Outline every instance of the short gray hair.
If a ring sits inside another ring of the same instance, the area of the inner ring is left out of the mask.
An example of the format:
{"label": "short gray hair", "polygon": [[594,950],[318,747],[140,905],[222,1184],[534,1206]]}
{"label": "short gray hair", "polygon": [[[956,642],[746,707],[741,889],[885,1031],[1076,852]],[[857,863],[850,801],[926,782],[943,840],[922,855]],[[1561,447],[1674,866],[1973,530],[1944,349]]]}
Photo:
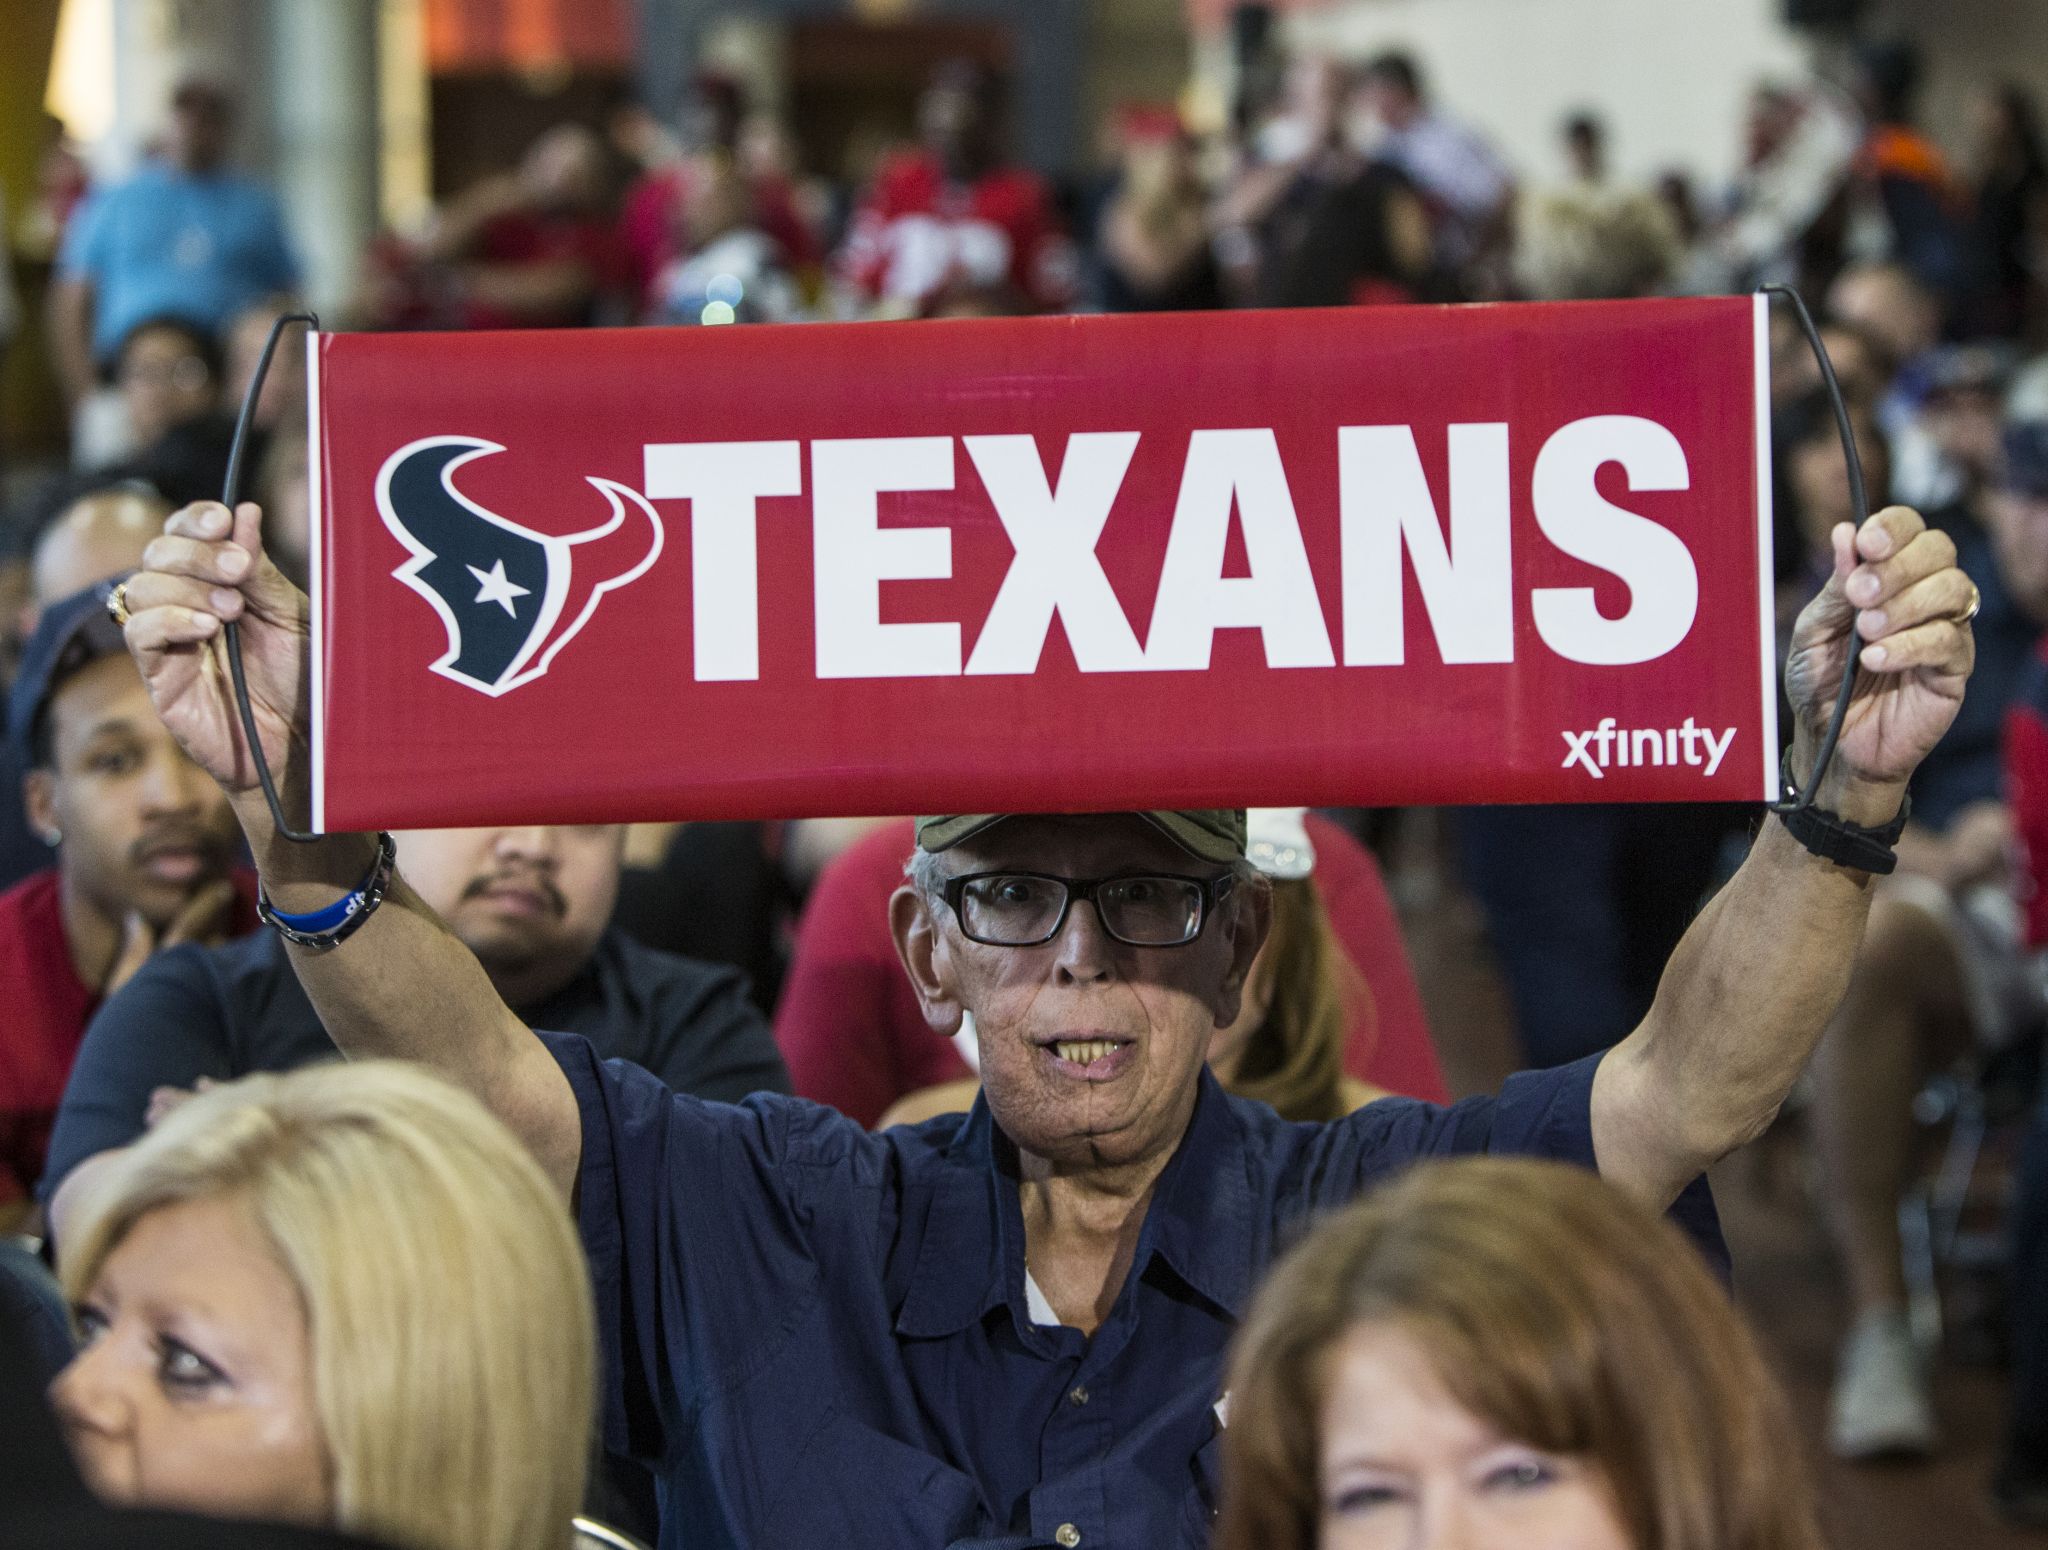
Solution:
{"label": "short gray hair", "polygon": [[949,875],[939,854],[926,850],[920,846],[914,849],[905,867],[905,874],[911,885],[929,902],[938,902],[942,896],[944,885]]}

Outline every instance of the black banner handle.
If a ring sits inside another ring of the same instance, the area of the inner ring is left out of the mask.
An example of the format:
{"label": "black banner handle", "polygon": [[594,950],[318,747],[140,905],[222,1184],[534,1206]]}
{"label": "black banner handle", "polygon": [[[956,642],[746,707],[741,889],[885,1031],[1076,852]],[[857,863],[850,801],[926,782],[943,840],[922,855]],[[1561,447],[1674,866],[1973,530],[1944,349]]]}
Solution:
{"label": "black banner handle", "polygon": [[[1793,286],[1775,283],[1759,287],[1761,293],[1789,299],[1796,319],[1818,365],[1830,403],[1846,461],[1852,508],[1858,526],[1870,515],[1862,465],[1848,409],[1824,341],[1802,297]],[[1808,778],[1790,797],[1770,804],[1770,811],[1785,813],[1802,811],[1812,806],[1822,780],[1834,756],[1854,691],[1858,669],[1858,651],[1853,622],[1843,675],[1829,719]]]}
{"label": "black banner handle", "polygon": [[[224,620],[223,644],[239,718],[259,782],[278,834],[295,843],[312,843],[322,836],[294,828],[286,817],[261,745],[246,680],[238,620]],[[232,438],[221,500],[232,516],[240,497],[244,457],[257,403],[281,335],[288,325],[301,324],[318,333],[320,320],[311,312],[285,314],[275,320],[243,399]],[[308,470],[308,477],[317,477],[317,470]]]}

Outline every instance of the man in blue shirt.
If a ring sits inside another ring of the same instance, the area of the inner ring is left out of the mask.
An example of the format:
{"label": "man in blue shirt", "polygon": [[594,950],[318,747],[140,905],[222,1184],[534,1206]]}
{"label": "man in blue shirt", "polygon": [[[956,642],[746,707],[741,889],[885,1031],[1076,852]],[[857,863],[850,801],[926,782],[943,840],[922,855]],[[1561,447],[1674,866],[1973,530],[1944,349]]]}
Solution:
{"label": "man in blue shirt", "polygon": [[68,227],[49,301],[53,354],[67,398],[74,405],[87,396],[131,329],[152,317],[177,316],[218,333],[240,311],[266,295],[294,290],[300,279],[277,200],[267,189],[225,167],[233,107],[224,89],[204,80],[187,80],[175,90],[163,159],[147,163],[126,182],[91,196]]}
{"label": "man in blue shirt", "polygon": [[[1257,1277],[1303,1220],[1421,1157],[1512,1149],[1577,1160],[1659,1208],[1671,1207],[1709,1164],[1768,1124],[1841,992],[1862,929],[1871,874],[1823,851],[1881,864],[1881,840],[1850,841],[1893,820],[1911,772],[1953,719],[1971,663],[1972,588],[1947,538],[1896,506],[1836,535],[1835,573],[1802,618],[1787,677],[1798,720],[1792,768],[1807,770],[1852,647],[1866,675],[1815,803],[1838,823],[1830,840],[1768,820],[1743,868],[1680,943],[1647,1019],[1616,1048],[1446,1109],[1389,1098],[1329,1125],[1294,1125],[1222,1092],[1203,1064],[1211,1035],[1232,1021],[1270,918],[1270,897],[1244,863],[1241,811],[1062,816],[950,815],[921,820],[912,874],[890,903],[897,948],[936,1037],[974,1016],[983,1086],[972,1113],[872,1135],[827,1108],[773,1096],[725,1106],[683,1097],[573,1038],[535,1036],[502,1004],[479,968],[363,835],[286,844],[273,828],[211,651],[224,617],[240,618],[258,729],[293,801],[305,789],[307,600],[262,556],[258,510],[199,503],[176,514],[127,592],[129,638],[166,724],[233,795],[271,899],[309,930],[350,918],[347,940],[288,954],[335,1041],[350,1055],[415,1058],[466,1084],[522,1137],[576,1207],[597,1290],[607,1446],[646,1460],[664,1480],[664,1546],[949,1546],[956,1550],[1157,1550],[1205,1545],[1217,1484],[1223,1353]],[[336,904],[389,880],[369,915]]]}

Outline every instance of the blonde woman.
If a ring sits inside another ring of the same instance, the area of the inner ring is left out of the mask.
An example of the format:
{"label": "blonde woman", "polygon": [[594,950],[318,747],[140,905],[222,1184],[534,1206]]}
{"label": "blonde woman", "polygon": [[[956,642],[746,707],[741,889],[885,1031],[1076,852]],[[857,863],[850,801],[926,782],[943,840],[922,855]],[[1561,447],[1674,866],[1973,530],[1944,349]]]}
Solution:
{"label": "blonde woman", "polygon": [[245,1078],[193,1097],[117,1160],[83,1198],[59,1270],[85,1345],[52,1386],[51,1399],[88,1483],[111,1502],[340,1527],[418,1550],[537,1550],[570,1544],[592,1436],[594,1333],[586,1271],[563,1203],[530,1156],[474,1097],[412,1066],[367,1062]]}
{"label": "blonde woman", "polygon": [[1272,1271],[1236,1341],[1224,1404],[1224,1488],[1214,1550],[1745,1550],[1820,1550],[1813,1495],[1787,1402],[1733,1306],[1682,1232],[1589,1171],[1529,1159],[1475,1158],[1427,1165],[1325,1223]]}

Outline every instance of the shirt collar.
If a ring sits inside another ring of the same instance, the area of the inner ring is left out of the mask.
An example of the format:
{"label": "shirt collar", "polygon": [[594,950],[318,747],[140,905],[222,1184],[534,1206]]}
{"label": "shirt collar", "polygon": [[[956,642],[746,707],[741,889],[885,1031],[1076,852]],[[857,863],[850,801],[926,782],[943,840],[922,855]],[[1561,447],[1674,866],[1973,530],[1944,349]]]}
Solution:
{"label": "shirt collar", "polygon": [[1205,1066],[1202,1072],[1196,1106],[1184,1139],[1162,1176],[1147,1217],[1151,1251],[1162,1257],[1188,1286],[1234,1318],[1241,1318],[1256,1278],[1254,1197],[1244,1133],[1229,1097]]}
{"label": "shirt collar", "polygon": [[997,1221],[1007,1189],[1009,1212],[1017,1213],[1014,1182],[998,1164],[995,1127],[984,1098],[978,1095],[970,1112],[940,1153],[926,1160],[932,1176],[932,1191],[912,1279],[896,1323],[898,1333],[915,1338],[935,1338],[957,1333],[1006,1301],[1005,1282]]}
{"label": "shirt collar", "polygon": [[[895,1328],[910,1337],[938,1337],[956,1333],[1007,1302],[1007,1262],[1015,1252],[1021,1289],[1022,1230],[1013,1150],[999,1138],[984,1098],[979,1097],[940,1158],[915,1270]],[[1155,1253],[1193,1290],[1234,1318],[1241,1317],[1255,1279],[1253,1193],[1243,1133],[1227,1095],[1205,1067],[1189,1127],[1156,1188],[1138,1250],[1139,1271]]]}

